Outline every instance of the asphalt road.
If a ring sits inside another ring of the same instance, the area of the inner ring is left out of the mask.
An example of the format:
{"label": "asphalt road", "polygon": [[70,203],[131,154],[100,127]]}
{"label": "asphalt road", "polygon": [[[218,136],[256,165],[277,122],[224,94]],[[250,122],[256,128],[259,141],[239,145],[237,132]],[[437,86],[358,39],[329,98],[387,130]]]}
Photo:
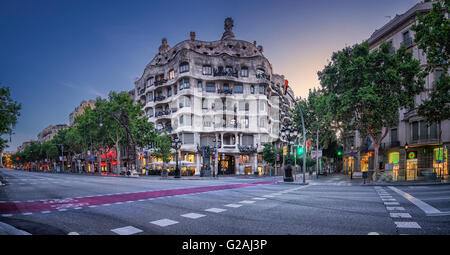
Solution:
{"label": "asphalt road", "polygon": [[24,171],[0,169],[0,174],[7,185],[0,187],[0,221],[32,234],[48,234],[115,235],[120,234],[153,235],[229,234],[233,235],[262,234],[293,234],[297,235],[318,234],[366,235],[371,234],[389,235],[408,234],[450,234],[450,185],[410,186],[375,186],[361,185],[361,180],[350,181],[347,176],[335,175],[309,180],[310,185],[279,184],[280,178],[248,178],[226,177],[213,180],[161,179],[157,177],[146,177],[132,178],[26,172]]}

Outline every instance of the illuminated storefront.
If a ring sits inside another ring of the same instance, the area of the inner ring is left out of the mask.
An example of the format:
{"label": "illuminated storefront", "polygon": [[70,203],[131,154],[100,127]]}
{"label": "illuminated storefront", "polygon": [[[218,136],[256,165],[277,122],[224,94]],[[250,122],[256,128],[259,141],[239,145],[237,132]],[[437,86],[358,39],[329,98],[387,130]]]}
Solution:
{"label": "illuminated storefront", "polygon": [[399,166],[400,160],[400,153],[398,152],[390,152],[388,156],[388,164],[392,167],[389,169],[387,168],[386,170],[391,170],[392,172],[392,179],[393,181],[397,181],[398,180],[400,165]]}
{"label": "illuminated storefront", "polygon": [[444,149],[445,148],[442,147],[438,148],[434,148],[433,153],[433,171],[436,175],[438,177],[444,177],[449,175],[448,162],[448,149],[444,150]]}

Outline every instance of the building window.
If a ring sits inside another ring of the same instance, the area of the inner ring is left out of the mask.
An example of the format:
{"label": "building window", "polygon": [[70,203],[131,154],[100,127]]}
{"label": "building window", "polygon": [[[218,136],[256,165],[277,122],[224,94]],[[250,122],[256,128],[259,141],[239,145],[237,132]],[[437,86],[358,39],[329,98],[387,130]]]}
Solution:
{"label": "building window", "polygon": [[233,93],[242,94],[243,92],[243,85],[237,84],[235,84],[233,88]]}
{"label": "building window", "polygon": [[180,90],[187,89],[191,88],[190,87],[189,79],[182,79],[180,85]]}
{"label": "building window", "polygon": [[207,103],[206,99],[202,99],[202,109],[208,109],[207,104]]}
{"label": "building window", "polygon": [[215,84],[213,83],[207,83],[206,86],[206,92],[215,92],[216,90]]}
{"label": "building window", "polygon": [[392,130],[391,128],[391,144],[394,143],[398,141],[398,135],[397,128],[393,128]]}
{"label": "building window", "polygon": [[427,124],[423,121],[420,121],[420,139],[428,139],[428,128]]}
{"label": "building window", "polygon": [[241,77],[248,77],[248,68],[247,67],[243,67],[241,70]]}
{"label": "building window", "polygon": [[202,69],[203,76],[204,75],[212,75],[212,67],[208,65],[204,65]]}
{"label": "building window", "polygon": [[253,144],[253,135],[243,135],[242,138],[242,145],[248,146],[252,146]]}
{"label": "building window", "polygon": [[147,81],[147,87],[149,87],[153,85],[154,83],[154,79],[155,81],[154,77],[150,77]]}
{"label": "building window", "polygon": [[245,103],[245,111],[247,111],[248,113],[249,109],[249,103]]}
{"label": "building window", "polygon": [[230,66],[226,66],[225,70],[228,74],[229,73],[233,71],[233,68]]}
{"label": "building window", "polygon": [[265,70],[260,68],[258,68],[256,72],[257,76],[264,75],[265,74]]}
{"label": "building window", "polygon": [[172,88],[168,88],[168,93],[167,91],[168,97],[172,96]]}
{"label": "building window", "polygon": [[198,92],[202,92],[203,88],[202,81],[199,81],[197,85],[198,91]]}
{"label": "building window", "polygon": [[153,97],[153,92],[151,92],[147,94],[147,102],[150,102],[154,100]]}
{"label": "building window", "polygon": [[259,94],[264,94],[265,86],[263,85],[259,85]]}
{"label": "building window", "polygon": [[184,116],[182,116],[184,115],[180,116],[179,121],[180,126],[182,126],[184,123]]}
{"label": "building window", "polygon": [[247,116],[245,116],[245,128],[249,128],[249,117]]}
{"label": "building window", "polygon": [[188,72],[189,70],[189,65],[186,61],[185,63],[182,63],[179,67],[179,72],[181,73]]}
{"label": "building window", "polygon": [[436,139],[438,138],[438,134],[437,123],[432,123],[430,127],[430,138],[432,139]]}
{"label": "building window", "polygon": [[192,133],[184,133],[183,136],[183,144],[194,144],[194,134]]}
{"label": "building window", "polygon": [[174,78],[174,70],[173,69],[169,71],[169,80],[175,79]]}
{"label": "building window", "polygon": [[419,123],[417,122],[413,122],[412,125],[412,139],[415,141],[419,139]]}
{"label": "building window", "polygon": [[250,88],[250,93],[253,94],[255,93],[255,89],[253,85],[251,85]]}
{"label": "building window", "polygon": [[153,115],[153,108],[149,108],[149,110],[147,112],[147,117],[150,117],[148,118],[153,117],[154,113]]}
{"label": "building window", "polygon": [[260,101],[260,111],[264,111],[265,109],[265,104],[267,104],[263,101]]}
{"label": "building window", "polygon": [[223,87],[224,92],[225,91],[229,91],[229,85],[228,84],[224,84]]}

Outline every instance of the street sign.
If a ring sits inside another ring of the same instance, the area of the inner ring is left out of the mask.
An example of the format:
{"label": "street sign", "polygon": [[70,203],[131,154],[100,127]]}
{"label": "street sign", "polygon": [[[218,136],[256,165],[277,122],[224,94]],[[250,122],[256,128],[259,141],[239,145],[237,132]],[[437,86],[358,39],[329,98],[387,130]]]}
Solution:
{"label": "street sign", "polygon": [[[312,150],[314,151],[311,151],[311,158],[316,158],[316,150]],[[319,152],[318,157],[322,157],[322,150],[319,150]]]}

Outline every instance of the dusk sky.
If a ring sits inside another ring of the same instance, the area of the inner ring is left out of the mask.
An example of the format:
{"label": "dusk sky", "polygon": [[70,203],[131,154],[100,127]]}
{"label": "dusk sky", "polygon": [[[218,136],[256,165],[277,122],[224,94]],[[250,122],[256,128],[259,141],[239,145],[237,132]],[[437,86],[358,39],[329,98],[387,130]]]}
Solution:
{"label": "dusk sky", "polygon": [[224,30],[223,23],[226,16],[234,19],[233,31],[237,39],[253,42],[263,46],[265,55],[272,64],[275,73],[285,75],[297,96],[307,97],[308,89],[319,86],[317,72],[327,64],[332,52],[363,41],[397,14],[402,14],[420,0],[287,0],[265,1],[241,0],[164,1],[62,0],[0,0],[0,86],[10,86],[13,98],[22,104],[21,114],[7,151],[15,151],[24,141],[37,138],[37,134],[50,124],[69,123],[68,116],[81,101],[106,96],[110,90],[128,91],[134,88],[135,79],[141,76],[145,67],[156,54],[162,38],[166,37],[171,46],[189,38],[189,31],[195,31],[199,41],[219,41]]}

